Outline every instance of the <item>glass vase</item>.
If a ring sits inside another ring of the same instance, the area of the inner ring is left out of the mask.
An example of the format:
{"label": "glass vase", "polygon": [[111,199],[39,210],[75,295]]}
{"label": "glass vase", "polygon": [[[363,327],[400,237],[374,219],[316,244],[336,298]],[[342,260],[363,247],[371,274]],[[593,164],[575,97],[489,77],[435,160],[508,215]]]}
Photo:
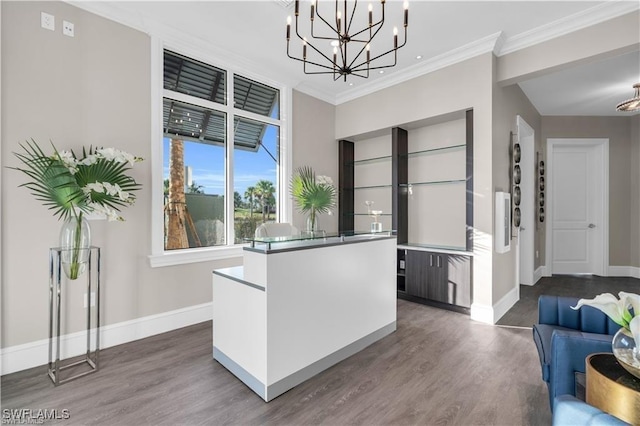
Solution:
{"label": "glass vase", "polygon": [[310,212],[307,218],[306,225],[306,230],[309,235],[314,236],[317,231],[318,226],[317,221],[317,216],[314,210],[313,212]]}
{"label": "glass vase", "polygon": [[622,327],[618,331],[613,337],[612,346],[612,350],[615,357],[621,366],[635,377],[640,378],[640,355],[636,346],[636,343],[630,331]]}
{"label": "glass vase", "polygon": [[60,233],[61,264],[65,274],[71,281],[77,279],[86,269],[89,258],[91,240],[89,223],[84,217],[82,213],[75,216],[71,216],[64,221]]}

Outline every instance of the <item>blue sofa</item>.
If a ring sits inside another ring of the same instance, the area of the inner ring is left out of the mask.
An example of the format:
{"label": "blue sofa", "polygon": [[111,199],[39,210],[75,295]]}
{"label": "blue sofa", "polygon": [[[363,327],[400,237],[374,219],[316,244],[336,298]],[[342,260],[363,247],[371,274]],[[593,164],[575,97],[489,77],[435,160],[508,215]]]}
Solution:
{"label": "blue sofa", "polygon": [[561,395],[555,399],[552,421],[553,426],[599,425],[617,426],[622,425],[627,425],[627,423],[592,406],[570,395]]}
{"label": "blue sofa", "polygon": [[538,351],[542,372],[542,378],[547,384],[549,392],[550,406],[552,410],[555,397],[567,394],[575,396],[575,372],[585,373],[585,359],[589,354],[597,352],[612,352],[611,345],[613,336],[621,327],[599,310],[589,306],[584,306],[578,310],[573,310],[570,306],[576,306],[579,299],[575,298],[541,295],[538,301],[538,323],[533,326],[533,338]]}

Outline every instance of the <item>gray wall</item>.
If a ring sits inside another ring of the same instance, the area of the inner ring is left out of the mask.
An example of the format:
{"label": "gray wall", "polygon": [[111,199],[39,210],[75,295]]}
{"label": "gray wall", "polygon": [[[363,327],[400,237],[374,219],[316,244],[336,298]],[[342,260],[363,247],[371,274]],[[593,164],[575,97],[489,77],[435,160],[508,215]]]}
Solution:
{"label": "gray wall", "polygon": [[[509,155],[511,142],[510,131],[516,132],[516,116],[519,115],[534,129],[535,151],[540,151],[541,118],[537,111],[522,91],[519,86],[515,85],[508,86],[503,88],[495,84],[493,94],[493,183],[495,191],[502,191],[511,192],[509,176],[510,176],[511,160]],[[494,279],[494,287],[493,302],[498,302],[501,298],[518,285],[520,279],[516,275],[516,259],[515,238],[512,242],[512,248],[509,252],[502,254],[494,253],[493,259]],[[535,250],[539,249],[540,232],[536,232],[534,240]],[[538,258],[534,265],[534,269],[539,266]]]}
{"label": "gray wall", "polygon": [[[632,117],[625,117],[543,116],[542,121],[542,140],[546,144],[547,138],[609,138],[609,265],[616,266],[637,266],[637,259],[631,259],[632,247],[637,247],[640,239],[640,232],[630,232],[632,228],[632,189],[637,192],[637,186],[632,187],[632,179],[638,179],[637,172],[637,160],[632,162],[632,153],[637,150],[638,140],[636,132],[635,142],[632,138]],[[636,204],[634,222],[638,218]],[[632,165],[635,161],[635,171],[632,176]]]}
{"label": "gray wall", "polygon": [[[306,165],[312,166],[317,175],[331,176],[337,188],[338,180],[338,156],[337,143],[334,136],[335,120],[335,106],[294,90],[293,95],[293,115],[294,119],[292,138],[294,142],[293,157],[293,168]],[[330,232],[336,232],[338,228],[337,208],[332,215],[323,214],[319,216],[318,228]],[[293,224],[300,229],[304,229],[306,225],[306,216],[299,213],[293,205]]]}

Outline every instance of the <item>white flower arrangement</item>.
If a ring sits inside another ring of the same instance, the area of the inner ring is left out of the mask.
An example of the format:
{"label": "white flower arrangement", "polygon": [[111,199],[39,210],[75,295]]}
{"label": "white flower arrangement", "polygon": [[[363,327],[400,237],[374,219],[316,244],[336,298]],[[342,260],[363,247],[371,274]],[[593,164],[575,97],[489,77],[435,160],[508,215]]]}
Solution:
{"label": "white flower arrangement", "polygon": [[112,148],[83,148],[81,158],[72,151],[63,150],[59,151],[53,145],[53,155],[46,155],[34,140],[21,146],[25,152],[15,154],[24,164],[26,168],[14,168],[27,174],[33,181],[21,185],[31,190],[33,195],[54,211],[54,215],[62,219],[82,217],[82,213],[96,213],[104,216],[109,220],[125,220],[118,214],[119,208],[135,203],[134,191],[140,190],[140,185],[125,173],[136,163],[143,159],[118,149]]}
{"label": "white flower arrangement", "polygon": [[[580,299],[575,307],[571,307],[576,310],[583,306],[591,306],[603,312],[613,321],[631,333],[637,345],[640,345],[640,295],[623,292],[618,292],[619,299],[610,293],[604,293],[599,295],[593,299]],[[630,308],[634,310],[632,315]]]}

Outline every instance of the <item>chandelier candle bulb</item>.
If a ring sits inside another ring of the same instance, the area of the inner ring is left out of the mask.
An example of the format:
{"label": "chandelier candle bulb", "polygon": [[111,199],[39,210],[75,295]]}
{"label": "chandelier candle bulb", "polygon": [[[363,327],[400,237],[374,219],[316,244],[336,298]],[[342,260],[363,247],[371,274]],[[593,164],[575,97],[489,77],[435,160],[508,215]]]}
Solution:
{"label": "chandelier candle bulb", "polygon": [[406,0],[404,3],[404,27],[407,27],[408,25],[408,3]]}
{"label": "chandelier candle bulb", "polygon": [[299,14],[299,0],[296,0],[295,3],[295,16],[297,17]]}
{"label": "chandelier candle bulb", "polygon": [[397,27],[394,27],[393,33],[394,35],[394,49],[397,49],[398,45],[398,32]]}
{"label": "chandelier candle bulb", "polygon": [[368,8],[369,28],[370,26],[371,28],[373,21],[373,11],[372,13],[373,7],[371,3],[369,3]]}
{"label": "chandelier candle bulb", "polygon": [[288,42],[290,40],[290,36],[291,20],[291,16],[288,16],[287,19],[287,23],[286,38]]}
{"label": "chandelier candle bulb", "polygon": [[341,24],[341,13],[342,12],[338,11],[336,16],[337,18],[337,27],[338,33],[340,32]]}

